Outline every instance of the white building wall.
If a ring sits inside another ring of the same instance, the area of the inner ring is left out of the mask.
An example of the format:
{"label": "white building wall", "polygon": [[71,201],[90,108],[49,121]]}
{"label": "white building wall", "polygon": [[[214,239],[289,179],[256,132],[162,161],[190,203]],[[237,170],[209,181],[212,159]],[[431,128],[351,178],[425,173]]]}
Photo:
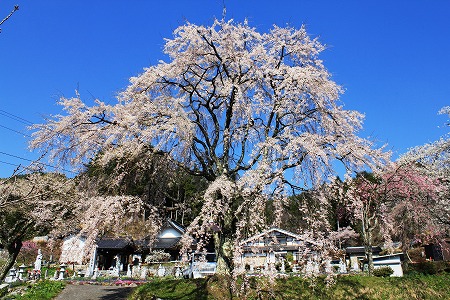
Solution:
{"label": "white building wall", "polygon": [[395,272],[390,276],[393,277],[401,277],[403,276],[403,272],[401,264],[400,256],[398,255],[387,255],[389,256],[382,257],[378,257],[376,261],[374,261],[374,268],[389,267]]}

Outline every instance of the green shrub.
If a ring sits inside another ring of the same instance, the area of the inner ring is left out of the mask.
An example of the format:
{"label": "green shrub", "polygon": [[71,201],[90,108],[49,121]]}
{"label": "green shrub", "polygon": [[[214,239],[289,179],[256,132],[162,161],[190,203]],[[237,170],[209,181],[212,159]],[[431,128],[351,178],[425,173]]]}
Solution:
{"label": "green shrub", "polygon": [[293,254],[291,253],[287,253],[285,259],[286,257],[286,260],[290,263],[292,263],[294,259]]}
{"label": "green shrub", "polygon": [[445,272],[450,272],[450,262],[446,261],[421,261],[423,262],[413,263],[409,263],[407,269],[408,273],[417,273],[431,275],[437,274]]}
{"label": "green shrub", "polygon": [[438,267],[436,263],[431,261],[421,261],[423,262],[414,263],[409,265],[411,271],[414,271],[418,273],[430,275],[437,274],[439,270],[438,271]]}
{"label": "green shrub", "polygon": [[393,269],[391,267],[387,266],[388,267],[382,267],[374,269],[373,274],[374,276],[381,277],[388,277],[394,273]]}
{"label": "green shrub", "polygon": [[65,283],[60,281],[51,281],[45,280],[47,281],[41,281],[34,285],[29,289],[22,295],[17,295],[13,296],[13,299],[20,300],[48,300],[52,299],[61,292],[65,285]]}

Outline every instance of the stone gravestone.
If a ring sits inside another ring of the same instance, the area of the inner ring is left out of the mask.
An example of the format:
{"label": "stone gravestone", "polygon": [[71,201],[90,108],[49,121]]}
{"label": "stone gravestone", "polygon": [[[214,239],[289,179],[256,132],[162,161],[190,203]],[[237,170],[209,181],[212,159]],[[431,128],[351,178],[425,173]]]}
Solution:
{"label": "stone gravestone", "polygon": [[141,273],[141,268],[140,264],[133,266],[132,273],[132,277],[135,278],[139,278]]}
{"label": "stone gravestone", "polygon": [[158,268],[158,269],[157,273],[159,277],[161,277],[165,276],[165,271],[166,273],[165,267],[160,264]]}
{"label": "stone gravestone", "polygon": [[91,278],[91,279],[95,279],[94,280],[98,277],[99,269],[97,268],[95,268],[94,272]]}
{"label": "stone gravestone", "polygon": [[140,274],[140,278],[144,280],[145,280],[147,276],[148,268],[147,266],[141,266]]}
{"label": "stone gravestone", "polygon": [[53,275],[53,280],[58,280],[59,275],[58,270],[55,270],[54,277]]}
{"label": "stone gravestone", "polygon": [[176,266],[175,277],[177,277],[177,278],[182,276],[183,275],[179,266],[177,268]]}
{"label": "stone gravestone", "polygon": [[132,277],[132,264],[128,264],[127,272],[126,276],[128,277]]}
{"label": "stone gravestone", "polygon": [[120,258],[121,260],[120,255],[117,255],[113,257],[115,262],[112,268],[111,275],[114,276],[120,276],[121,265]]}
{"label": "stone gravestone", "polygon": [[285,263],[284,258],[281,263],[281,267],[280,270],[283,274],[285,271]]}
{"label": "stone gravestone", "polygon": [[340,259],[339,266],[339,274],[340,272],[342,274],[347,273],[347,269],[346,264],[342,259]]}

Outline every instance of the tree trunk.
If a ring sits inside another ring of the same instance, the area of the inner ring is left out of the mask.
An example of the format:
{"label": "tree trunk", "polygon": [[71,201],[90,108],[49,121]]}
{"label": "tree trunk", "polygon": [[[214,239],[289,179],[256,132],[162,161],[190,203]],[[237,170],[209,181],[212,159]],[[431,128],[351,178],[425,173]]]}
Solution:
{"label": "tree trunk", "polygon": [[366,246],[366,255],[368,262],[368,272],[369,276],[372,276],[373,274],[374,267],[373,260],[372,245],[368,245],[370,246]]}
{"label": "tree trunk", "polygon": [[217,262],[216,273],[223,275],[231,275],[234,268],[233,255],[233,249],[234,245],[233,241],[234,227],[235,217],[231,213],[227,213],[224,219],[221,223],[220,231],[216,232],[214,235],[214,243]]}
{"label": "tree trunk", "polygon": [[8,274],[9,270],[13,267],[16,261],[16,259],[22,247],[22,241],[19,240],[14,242],[7,246],[8,252],[9,254],[7,262],[0,270],[0,282],[1,282],[5,279]]}
{"label": "tree trunk", "polygon": [[230,275],[233,270],[233,264],[232,249],[233,245],[231,240],[220,233],[216,233],[214,237],[215,250],[217,261],[216,273],[222,275]]}
{"label": "tree trunk", "polygon": [[372,242],[372,234],[371,229],[368,229],[367,234],[367,239],[365,247],[365,253],[368,263],[368,272],[369,276],[372,276],[373,275],[374,265],[373,261]]}

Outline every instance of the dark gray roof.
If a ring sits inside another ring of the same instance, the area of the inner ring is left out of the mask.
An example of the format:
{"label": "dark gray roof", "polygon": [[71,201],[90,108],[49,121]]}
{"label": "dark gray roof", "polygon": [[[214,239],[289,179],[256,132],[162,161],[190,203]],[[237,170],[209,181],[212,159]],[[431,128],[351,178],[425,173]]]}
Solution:
{"label": "dark gray roof", "polygon": [[244,251],[248,252],[252,252],[255,251],[257,252],[274,250],[272,251],[299,251],[300,245],[288,245],[276,244],[272,244],[274,245],[256,246],[243,246]]}
{"label": "dark gray roof", "polygon": [[102,239],[97,243],[98,248],[103,249],[122,249],[132,246],[132,242],[126,239],[122,239],[118,238],[114,239],[110,238],[105,238],[107,239]]}

